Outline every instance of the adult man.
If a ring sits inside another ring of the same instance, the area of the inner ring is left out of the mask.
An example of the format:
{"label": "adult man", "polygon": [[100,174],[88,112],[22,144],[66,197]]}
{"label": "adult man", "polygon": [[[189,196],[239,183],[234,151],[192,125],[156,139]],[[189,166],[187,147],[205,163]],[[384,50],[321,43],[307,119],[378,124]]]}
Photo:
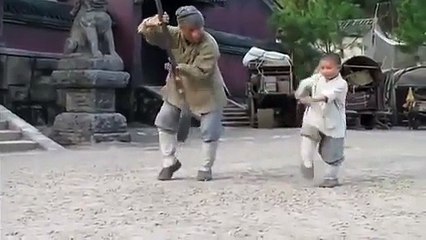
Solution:
{"label": "adult man", "polygon": [[[180,114],[184,101],[177,88],[177,84],[182,87],[186,102],[193,113],[201,116],[202,154],[203,166],[198,170],[197,181],[208,181],[212,179],[212,173],[211,169],[215,160],[218,142],[223,130],[221,122],[223,108],[226,103],[226,97],[223,85],[223,79],[218,66],[218,60],[220,55],[217,43],[211,35],[204,31],[204,18],[200,11],[193,6],[182,6],[176,12],[178,27],[167,26],[172,38],[171,50],[178,64],[176,77],[169,73],[166,84],[162,91],[164,102],[154,122],[158,129],[160,149],[163,156],[163,167],[158,176],[158,180],[170,180],[175,172],[182,166],[175,156],[177,141],[176,136]],[[161,18],[156,15],[146,19],[139,25],[138,29],[144,36],[148,43],[164,48],[165,40],[161,28],[162,23],[169,23],[167,14]]]}

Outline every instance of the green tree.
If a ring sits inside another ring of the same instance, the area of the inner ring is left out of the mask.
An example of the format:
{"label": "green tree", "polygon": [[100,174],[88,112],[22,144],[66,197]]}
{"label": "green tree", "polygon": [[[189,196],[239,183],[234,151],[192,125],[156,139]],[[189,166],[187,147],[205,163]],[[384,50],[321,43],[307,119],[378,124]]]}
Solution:
{"label": "green tree", "polygon": [[[282,9],[277,8],[273,14],[271,19],[274,26],[281,30],[281,40],[286,43],[293,56],[293,60],[296,66],[296,73],[301,77],[311,74],[313,65],[312,60],[316,61],[315,56],[319,55],[312,50],[312,46],[322,52],[342,52],[344,47],[342,41],[345,35],[344,31],[340,27],[339,21],[356,18],[362,16],[361,9],[350,0],[343,1],[341,0],[281,0]],[[307,66],[307,62],[312,63]],[[302,67],[297,65],[302,63]]]}
{"label": "green tree", "polygon": [[403,0],[398,8],[398,27],[396,32],[398,39],[405,43],[404,49],[410,52],[417,52],[418,48],[426,43],[426,0]]}

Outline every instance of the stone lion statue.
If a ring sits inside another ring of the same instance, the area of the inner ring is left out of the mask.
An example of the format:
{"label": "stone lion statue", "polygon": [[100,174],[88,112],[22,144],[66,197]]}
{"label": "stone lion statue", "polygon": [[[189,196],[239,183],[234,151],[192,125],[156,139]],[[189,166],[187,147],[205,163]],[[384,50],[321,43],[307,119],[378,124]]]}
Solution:
{"label": "stone lion statue", "polygon": [[108,4],[107,0],[76,0],[75,5],[70,14],[74,16],[73,24],[71,30],[70,37],[66,40],[64,53],[71,56],[77,56],[84,55],[93,58],[100,58],[106,55],[111,55],[115,57],[119,57],[115,49],[115,45],[112,30],[112,20],[106,9]]}

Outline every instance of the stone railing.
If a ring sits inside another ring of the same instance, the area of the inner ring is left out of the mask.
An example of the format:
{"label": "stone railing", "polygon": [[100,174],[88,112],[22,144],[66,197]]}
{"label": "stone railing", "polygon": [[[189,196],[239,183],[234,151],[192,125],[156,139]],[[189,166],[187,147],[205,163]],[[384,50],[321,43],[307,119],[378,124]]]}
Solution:
{"label": "stone railing", "polygon": [[24,119],[28,122],[34,125],[44,125],[53,123],[54,118],[57,113],[61,112],[61,108],[57,103],[58,95],[55,87],[52,81],[51,76],[52,71],[56,69],[58,60],[63,54],[46,53],[7,48],[0,48],[0,99],[1,103]]}

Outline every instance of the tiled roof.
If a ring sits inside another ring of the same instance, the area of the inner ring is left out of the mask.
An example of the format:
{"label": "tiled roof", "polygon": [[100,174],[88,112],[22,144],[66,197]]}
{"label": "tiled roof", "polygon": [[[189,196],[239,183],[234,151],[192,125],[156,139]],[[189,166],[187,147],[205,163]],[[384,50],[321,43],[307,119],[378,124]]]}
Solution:
{"label": "tiled roof", "polygon": [[262,0],[272,11],[275,7],[280,8],[284,7],[280,4],[280,1],[276,0]]}
{"label": "tiled roof", "polygon": [[372,18],[366,18],[362,19],[353,19],[342,21],[339,22],[340,27],[347,35],[354,36],[362,36],[368,32],[370,30],[371,30],[374,23],[374,19]]}
{"label": "tiled roof", "polygon": [[221,52],[230,54],[239,55],[244,55],[250,48],[254,46],[259,47],[266,50],[283,52],[285,50],[282,44],[278,44],[274,42],[266,42],[256,39],[249,37],[236,34],[219,31],[211,29],[206,30],[215,38],[219,45]]}
{"label": "tiled roof", "polygon": [[210,4],[219,5],[223,5],[228,1],[226,0],[196,0],[196,1],[205,3]]}
{"label": "tiled roof", "polygon": [[51,1],[21,0],[4,0],[4,21],[19,24],[25,24],[34,25],[42,27],[58,29],[65,30],[69,29],[72,25],[73,17],[70,13],[73,7],[72,5],[56,2]]}
{"label": "tiled roof", "polygon": [[45,25],[56,25],[51,27],[65,28],[70,26],[73,19],[70,13],[72,6],[55,2],[47,1],[21,0],[4,0],[4,17],[5,21],[12,21],[18,23],[40,22],[40,24]]}

